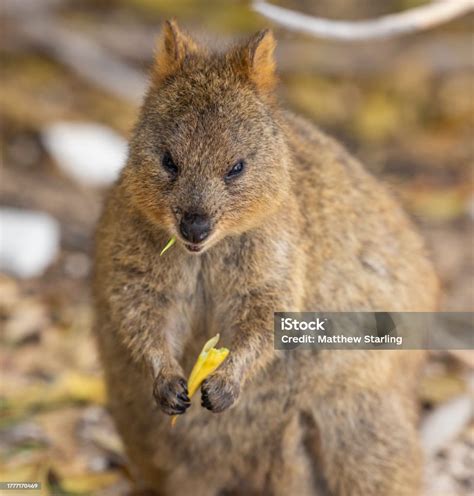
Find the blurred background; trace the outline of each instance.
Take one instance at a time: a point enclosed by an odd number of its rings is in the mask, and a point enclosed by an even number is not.
[[[377,176],[389,183],[424,235],[444,288],[441,309],[448,311],[472,311],[474,307],[474,263],[473,120],[474,116],[473,15],[467,15],[429,30],[392,39],[358,43],[326,41],[278,27],[253,10],[250,1],[144,0],[4,0],[2,12],[2,66],[0,218],[0,481],[42,481],[44,495],[125,495],[132,488],[122,447],[106,411],[104,390],[91,332],[90,279],[92,235],[107,185],[115,179],[126,157],[126,141],[133,127],[162,20],[173,17],[185,28],[221,45],[265,27],[273,27],[278,42],[277,59],[281,79],[280,96],[287,106],[304,115],[341,140]],[[472,420],[473,351],[433,353],[423,375],[419,395],[422,417],[420,426],[427,455],[427,495],[473,495],[474,427]],[[353,20],[371,18],[419,6],[422,0],[294,0],[275,2],[283,6],[323,18]]]

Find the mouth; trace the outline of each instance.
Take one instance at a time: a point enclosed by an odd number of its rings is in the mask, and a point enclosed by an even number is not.
[[[186,243],[188,242],[184,243],[183,243],[186,249],[191,252],[194,253],[198,253],[203,250],[204,246],[201,244]]]

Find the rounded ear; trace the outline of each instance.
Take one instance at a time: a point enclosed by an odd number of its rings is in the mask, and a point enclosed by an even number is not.
[[[242,72],[255,84],[257,88],[263,92],[271,92],[275,86],[277,81],[276,72],[276,66],[274,56],[274,51],[276,46],[276,42],[272,33],[268,28],[257,33],[246,43],[242,46],[238,47],[231,55],[234,65],[238,71]]]
[[[198,52],[198,46],[193,39],[183,32],[178,26],[175,20],[166,20],[163,26],[162,32],[157,44],[157,52],[154,63],[153,70],[153,81],[158,82],[175,72],[181,66],[187,55]]]

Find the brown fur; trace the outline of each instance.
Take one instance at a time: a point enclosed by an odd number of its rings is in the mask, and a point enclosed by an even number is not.
[[[280,109],[271,91],[275,81],[272,33],[264,32],[224,54],[206,53],[173,23],[165,25],[152,81],[131,142],[128,163],[108,199],[98,230],[95,281],[98,341],[107,380],[111,410],[140,483],[166,495],[297,495],[414,496],[420,493],[421,463],[412,390],[421,356],[418,352],[382,351],[297,351],[277,354],[273,348],[273,312],[284,310],[363,310],[430,311],[436,306],[437,282],[420,239],[395,201],[343,148],[306,121]],[[171,430],[169,417],[182,403],[183,383],[204,342],[218,331],[231,352],[227,360],[201,387],[214,414],[194,404]],[[200,254],[189,253],[177,228],[182,213],[196,208],[210,216],[213,229]],[[240,159],[247,161],[244,173],[227,184],[222,177]],[[180,170],[174,180],[161,164],[164,151],[169,151]],[[159,252],[173,234],[179,241],[160,259]]]

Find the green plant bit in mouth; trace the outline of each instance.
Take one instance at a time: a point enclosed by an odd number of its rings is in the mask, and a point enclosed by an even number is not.
[[[165,246],[161,251],[160,253],[160,257],[170,248],[174,245],[176,241],[176,237],[174,236],[170,238],[170,239]]]

